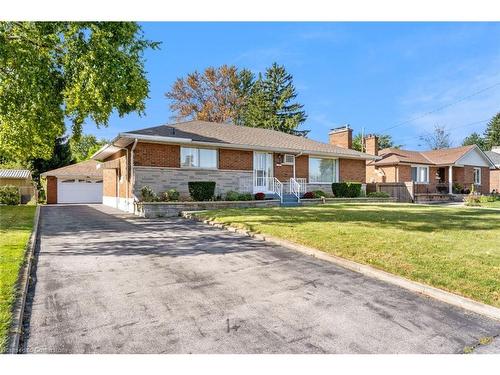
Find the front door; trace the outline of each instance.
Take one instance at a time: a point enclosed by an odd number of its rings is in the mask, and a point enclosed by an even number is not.
[[[253,185],[253,189],[254,193],[262,192],[267,193],[271,192],[271,180],[273,176],[273,162],[271,153],[259,152],[254,152],[254,158]]]

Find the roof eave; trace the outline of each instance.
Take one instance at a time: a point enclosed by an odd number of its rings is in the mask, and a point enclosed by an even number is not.
[[[115,142],[121,138],[126,138],[132,140],[134,139],[164,143],[188,144],[204,146],[237,149],[256,150],[265,151],[298,153],[321,156],[335,157],[347,159],[372,160],[378,160],[381,158],[374,155],[364,154],[358,155],[330,152],[326,152],[302,149],[285,148],[281,148],[261,146],[242,144],[229,143],[209,142],[197,141],[187,138],[168,137],[147,135],[130,133],[120,133]]]

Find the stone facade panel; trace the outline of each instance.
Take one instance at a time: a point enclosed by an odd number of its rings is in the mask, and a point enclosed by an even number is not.
[[[144,186],[149,185],[156,193],[160,193],[169,189],[176,189],[184,196],[189,196],[188,181],[216,181],[216,186],[215,195],[224,194],[231,190],[237,191],[241,193],[246,192],[252,193],[252,171],[233,171],[211,170],[202,170],[159,168],[135,167],[134,170],[135,177],[134,194],[140,198],[140,189]]]

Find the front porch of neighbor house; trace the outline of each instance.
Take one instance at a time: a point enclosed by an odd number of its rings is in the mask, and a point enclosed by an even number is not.
[[[473,190],[479,193],[485,194],[489,194],[489,168],[483,167],[449,165],[447,166],[411,166],[412,181],[415,183],[415,194],[468,194]]]

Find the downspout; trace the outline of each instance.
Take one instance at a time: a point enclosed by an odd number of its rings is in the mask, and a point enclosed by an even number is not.
[[[129,157],[129,150],[126,148],[121,147],[117,146],[113,143],[112,146],[119,148],[121,150],[125,150],[126,152],[126,163],[128,163]],[[129,192],[129,182],[127,177],[126,179],[126,192],[127,196]],[[118,203],[120,198],[119,195],[119,187],[118,189]],[[128,197],[126,197],[127,201],[128,202]],[[128,203],[127,204],[127,209],[128,207]],[[118,205],[119,207],[119,202]],[[128,168],[128,165],[127,166]]]
[[[299,156],[303,155],[303,152],[301,152],[296,155],[295,155],[294,159],[293,170],[293,178],[296,179],[296,158],[301,157]]]
[[[134,151],[136,147],[138,140],[139,139],[135,138],[133,145],[131,149],[130,158],[131,158],[130,161],[131,166],[130,167],[131,170],[130,171],[131,190],[130,195],[131,195],[133,199],[133,203],[135,204],[135,197],[133,193],[134,189],[135,182],[134,163]]]

